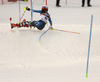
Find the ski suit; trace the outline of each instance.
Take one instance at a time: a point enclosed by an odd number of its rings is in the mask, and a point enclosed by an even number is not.
[[[40,10],[29,9],[33,12],[40,13],[40,20],[38,21],[32,21],[31,25],[36,27],[40,30],[42,30],[45,26],[48,20],[50,24],[51,27],[52,25],[52,21],[50,17],[49,13],[44,13]]]

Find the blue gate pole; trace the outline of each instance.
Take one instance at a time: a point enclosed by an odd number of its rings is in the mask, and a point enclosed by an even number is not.
[[[19,22],[20,20],[21,15],[20,10],[20,0],[19,1]]]
[[[33,8],[34,0],[32,0],[32,10]],[[33,11],[32,13],[32,22],[33,20]]]

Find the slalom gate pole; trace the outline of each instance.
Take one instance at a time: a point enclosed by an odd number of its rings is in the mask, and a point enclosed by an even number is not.
[[[33,1],[32,0],[30,1],[31,9],[33,9],[33,5],[32,7],[33,4],[32,3]],[[31,10],[31,22],[33,19],[33,12]]]
[[[22,16],[19,21],[19,24],[24,15],[26,11],[26,8],[24,6],[24,12]]]
[[[43,0],[43,4],[44,2],[44,0]]]
[[[58,31],[67,32],[77,34],[81,34],[79,32],[75,32],[63,30],[57,29],[52,29]]]
[[[19,1],[19,22],[20,20],[21,15],[20,8],[20,0]]]
[[[2,1],[2,6],[3,4],[3,0]]]
[[[32,0],[32,8],[33,10],[33,5],[34,1]],[[33,11],[32,13],[32,22],[33,20]]]
[[[46,7],[47,5],[47,0],[46,1]]]
[[[65,2],[66,6],[67,4],[67,0]]]
[[[91,15],[91,19],[90,32],[89,40],[88,51],[87,61],[86,74],[86,79],[88,76],[88,69],[89,63],[89,59],[90,47],[91,40],[92,28],[93,19],[93,15]]]
[[[50,30],[50,28],[49,28],[42,34],[41,35],[39,38],[39,43],[41,43],[41,38],[46,32]]]

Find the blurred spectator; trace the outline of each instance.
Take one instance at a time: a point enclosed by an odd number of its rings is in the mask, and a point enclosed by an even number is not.
[[[61,0],[56,0],[56,7],[62,7],[59,5],[60,1]]]
[[[8,0],[8,2],[17,2],[17,0]]]
[[[18,0],[8,0],[8,2],[15,2],[20,1]],[[25,2],[29,0],[20,0],[21,1],[25,1]]]
[[[92,5],[90,5],[90,0],[87,0],[87,5],[88,7],[92,7]],[[82,0],[82,6],[83,8],[85,4],[85,0]]]

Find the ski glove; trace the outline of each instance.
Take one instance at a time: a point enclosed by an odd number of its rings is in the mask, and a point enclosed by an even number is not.
[[[26,7],[26,10],[30,11],[30,8]]]
[[[48,27],[52,30],[53,30],[55,29],[51,26]]]

